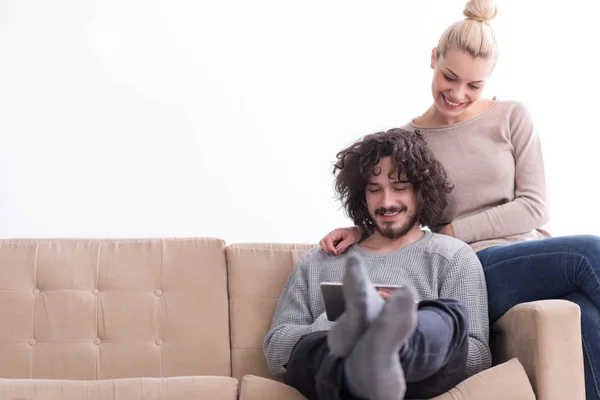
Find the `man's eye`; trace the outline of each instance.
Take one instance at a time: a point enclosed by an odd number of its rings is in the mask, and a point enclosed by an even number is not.
[[[406,190],[406,187],[397,187],[399,188],[394,188],[395,191],[402,191]]]
[[[369,189],[368,191],[371,193],[376,193],[380,191],[382,189]]]

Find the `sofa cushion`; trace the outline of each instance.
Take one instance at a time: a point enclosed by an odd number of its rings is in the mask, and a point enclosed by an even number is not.
[[[40,378],[88,380],[136,377],[160,377],[190,375],[230,375],[230,353],[226,267],[223,241],[215,239],[200,239],[50,240],[0,240],[0,373],[1,378]]]
[[[263,351],[263,340],[271,325],[273,315],[280,293],[294,266],[305,252],[315,246],[298,244],[236,244],[226,247],[229,281],[232,353],[232,376],[239,379],[246,375],[253,375],[265,377],[271,377],[268,369]]]
[[[430,400],[476,400],[480,399],[491,400],[535,400],[536,398],[526,373],[522,365],[518,359],[515,358],[474,375],[459,384],[448,392],[436,397]]]
[[[269,379],[252,375],[243,376],[240,392],[240,396],[239,400],[306,400],[306,398],[299,392],[295,389],[282,383]]]
[[[59,399],[64,400],[179,400],[201,399],[222,400],[235,400],[237,395],[237,380],[227,377],[206,377],[143,378],[135,378],[92,381],[17,379],[0,379],[0,399],[54,400]]]
[[[448,392],[436,397],[431,400],[478,400],[482,399],[489,400],[535,400],[535,396],[524,369],[516,358],[475,375],[464,381]],[[240,393],[240,400],[303,400],[306,398],[293,388],[275,381],[255,376],[245,376],[242,381]]]

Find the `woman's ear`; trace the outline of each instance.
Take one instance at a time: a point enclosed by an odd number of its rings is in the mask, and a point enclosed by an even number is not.
[[[431,61],[430,66],[433,70],[435,67],[435,66],[437,59],[437,49],[435,46],[432,50],[431,57]]]

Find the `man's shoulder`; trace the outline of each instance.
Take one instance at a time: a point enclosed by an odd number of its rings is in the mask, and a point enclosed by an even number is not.
[[[459,255],[472,255],[476,257],[475,253],[468,244],[456,238],[447,235],[435,233],[431,233],[431,237],[427,244],[427,248],[426,251],[431,254],[436,254],[448,260],[452,260]]]
[[[337,257],[324,251],[318,246],[315,246],[306,251],[300,259],[298,263],[299,266],[311,267],[312,266],[324,264],[331,262]]]

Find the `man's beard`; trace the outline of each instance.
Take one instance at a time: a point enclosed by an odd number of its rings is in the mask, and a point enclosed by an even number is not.
[[[388,239],[397,239],[407,234],[414,226],[418,220],[418,216],[416,212],[412,211],[407,211],[403,223],[399,226],[395,228],[391,227],[396,221],[390,221],[390,223],[384,223],[382,227],[378,222],[377,224],[377,219],[373,218],[374,224],[376,229],[380,235]],[[375,215],[382,215],[387,212],[401,212],[406,210],[406,206],[402,208],[398,207],[393,207],[388,209],[380,208],[375,211]]]

